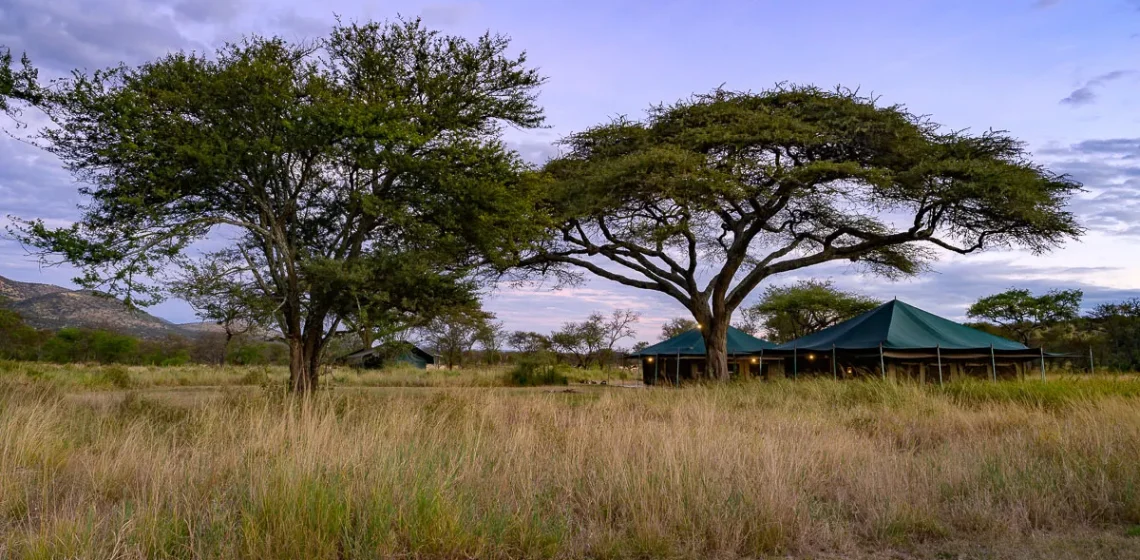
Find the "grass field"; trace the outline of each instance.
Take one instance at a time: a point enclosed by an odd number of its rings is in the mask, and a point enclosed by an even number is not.
[[[331,373],[332,387],[306,402],[293,401],[279,392],[280,369],[112,368],[0,363],[0,558],[681,558],[792,557],[831,558],[1140,558],[1140,382],[1131,377],[1055,378],[1046,382],[972,382],[940,388],[875,382],[808,381],[658,389],[587,385],[524,389],[498,387],[501,371]]]

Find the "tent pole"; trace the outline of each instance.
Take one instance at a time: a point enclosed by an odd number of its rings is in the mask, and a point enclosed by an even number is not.
[[[654,382],[654,386],[656,386],[658,381],[658,373],[659,369],[660,359],[659,355],[654,355],[654,376],[653,378]]]
[[[1089,351],[1090,374],[1095,373],[1095,366],[1093,356],[1093,351],[1091,346],[1090,345],[1089,350]]]
[[[763,379],[763,360],[764,350],[762,347],[760,351],[760,356],[756,375],[762,379]]]
[[[832,362],[833,380],[837,380],[837,376],[836,353],[836,348],[833,343],[832,354]]]
[[[937,364],[938,366],[939,384],[941,388],[943,385],[943,374],[941,358],[940,351],[940,344],[936,346]]]
[[[1044,348],[1042,347],[1040,348],[1041,372],[1041,380],[1044,382],[1046,378],[1045,367],[1045,355]]]
[[[680,368],[681,358],[680,349],[677,350],[676,365],[675,378],[676,382],[675,384],[675,388],[679,388],[680,380]]]
[[[991,371],[992,381],[997,382],[996,371],[996,357],[994,351],[994,347],[991,343]]]
[[[879,345],[880,360],[881,372],[881,376],[884,381],[886,380],[885,360],[883,350],[883,346],[881,342]]]
[[[794,344],[793,349],[793,378],[794,380],[798,379],[798,349],[796,344]]]

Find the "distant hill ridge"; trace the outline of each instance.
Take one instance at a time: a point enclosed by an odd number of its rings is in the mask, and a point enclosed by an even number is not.
[[[0,295],[5,301],[2,305],[20,314],[26,323],[37,328],[55,330],[69,327],[107,330],[148,339],[158,339],[173,336],[195,337],[206,331],[195,322],[184,326],[172,323],[139,310],[130,309],[120,300],[88,290],[72,290],[55,285],[14,281],[0,276]]]

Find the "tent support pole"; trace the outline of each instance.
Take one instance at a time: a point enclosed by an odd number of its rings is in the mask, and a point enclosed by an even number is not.
[[[884,356],[882,343],[880,343],[879,346],[880,361],[881,371],[881,376],[884,381],[886,380],[885,358]]]
[[[680,349],[677,350],[675,380],[676,378],[675,388],[679,388],[680,384],[680,368],[681,358]]]
[[[1045,355],[1044,348],[1041,346],[1040,351],[1041,378],[1043,382],[1046,380]]]
[[[798,349],[794,343],[793,352],[793,378],[794,380],[798,379]]]
[[[759,377],[763,378],[763,360],[764,350],[765,349],[761,348],[760,353],[760,357],[758,362],[758,366],[756,374]]]
[[[1093,357],[1093,351],[1091,346],[1090,345],[1089,350],[1089,351],[1090,374],[1095,373],[1095,365]]]
[[[997,382],[996,371],[996,358],[993,344],[991,344],[991,373],[992,381]]]
[[[943,385],[943,374],[941,357],[940,352],[940,345],[936,345],[936,350],[938,370],[939,382],[940,387],[944,386]]]
[[[654,386],[656,386],[658,382],[658,374],[660,362],[660,358],[659,355],[654,355],[654,373],[653,382]]]
[[[836,353],[836,348],[833,343],[832,354],[832,366],[833,380],[838,380],[837,376]]]

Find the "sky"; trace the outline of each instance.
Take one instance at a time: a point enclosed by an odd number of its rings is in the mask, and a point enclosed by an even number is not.
[[[124,63],[136,64],[174,50],[213,51],[218,45],[255,32],[300,41],[324,35],[334,21],[422,17],[430,27],[472,38],[488,30],[505,35],[547,79],[539,94],[549,127],[536,131],[509,131],[507,141],[529,161],[539,163],[558,153],[555,143],[562,136],[620,116],[640,117],[649,106],[718,88],[759,91],[783,82],[856,88],[930,117],[951,130],[1004,130],[1026,142],[1036,161],[1082,182],[1086,188],[1071,205],[1088,234],[1045,256],[1010,251],[942,257],[927,274],[891,282],[834,263],[772,278],[769,285],[816,277],[882,299],[896,298],[954,319],[963,319],[968,305],[980,297],[1012,288],[1085,290],[1085,306],[1140,296],[1140,100],[1136,95],[1140,77],[1140,0],[706,0],[700,1],[544,0],[445,2],[325,0],[321,2],[241,0],[0,0],[0,45],[28,53],[47,78]],[[632,308],[642,313],[637,338],[655,342],[662,322],[688,313],[664,294],[624,287],[599,279],[571,289],[502,286],[489,292],[484,304],[511,330],[549,331],[598,311]],[[44,219],[50,224],[65,224],[79,217],[77,184],[52,156],[18,139],[0,135],[0,216]],[[17,280],[71,285],[74,269],[42,266],[13,240],[0,238],[0,275]],[[173,322],[194,321],[194,313],[185,303],[171,299],[149,311]],[[24,114],[31,131],[41,122],[35,114]]]

